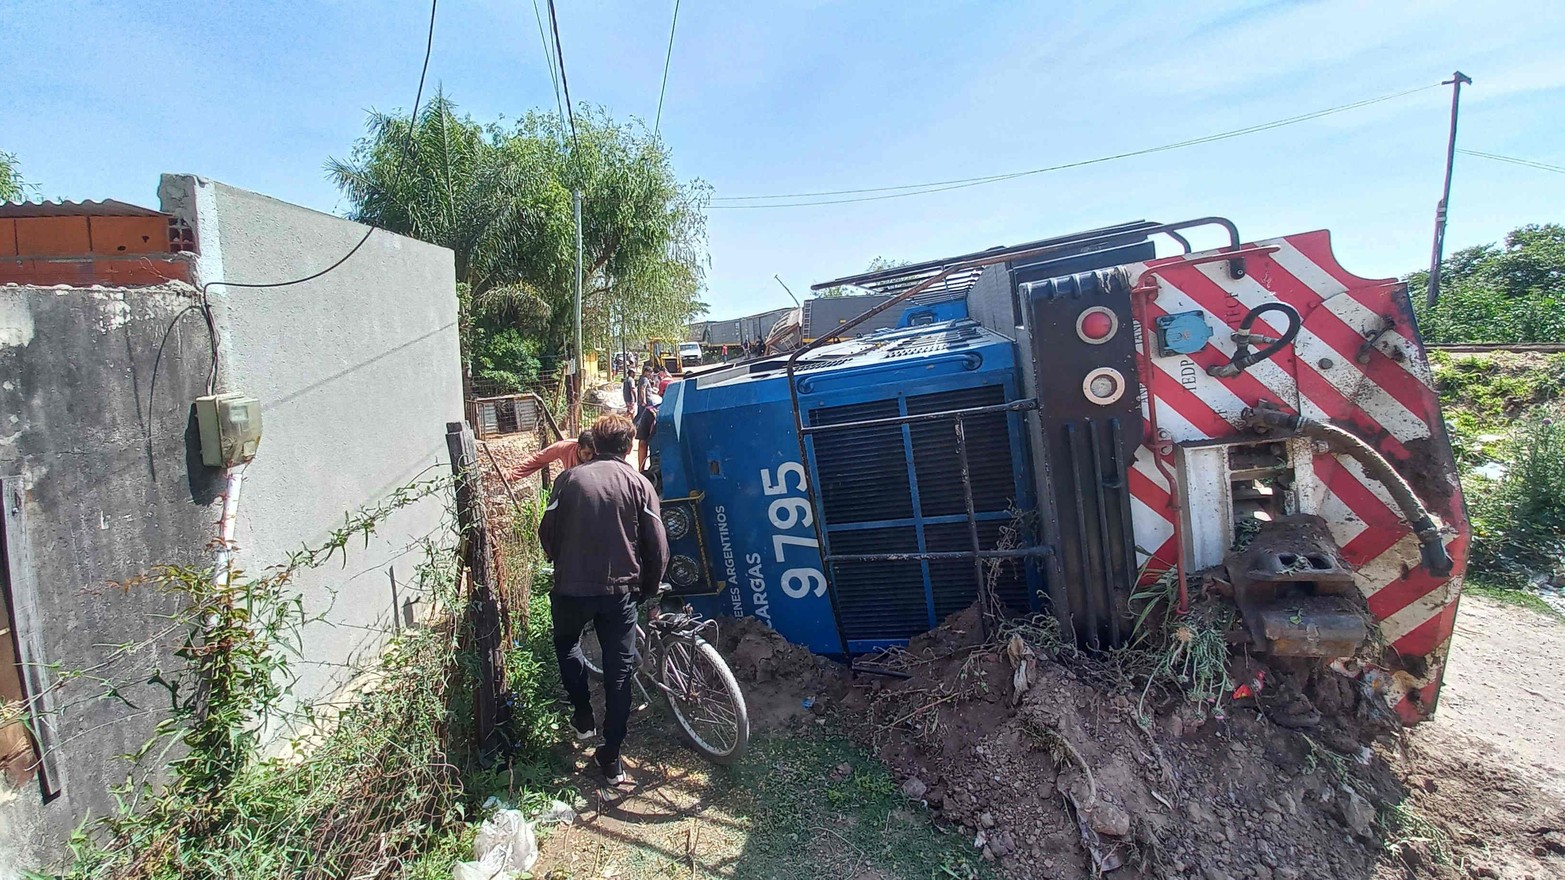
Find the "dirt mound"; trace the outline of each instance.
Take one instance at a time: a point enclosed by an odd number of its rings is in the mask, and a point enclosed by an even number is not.
[[[791,643],[755,618],[722,619],[717,647],[729,662],[744,691],[752,730],[759,732],[783,729],[799,724],[823,721],[829,708],[839,702],[849,689],[850,681],[847,669],[810,653],[807,649]]]
[[[895,769],[909,799],[925,803],[938,821],[962,828],[982,855],[1007,876],[1293,880],[1299,878],[1565,877],[1565,836],[1556,802],[1520,777],[1496,781],[1492,764],[1408,752],[1352,689],[1283,668],[1271,669],[1264,708],[1251,699],[1230,700],[1216,711],[1195,711],[1180,698],[1163,702],[1124,681],[1114,682],[1019,635],[985,634],[972,608],[913,643],[873,661],[888,675],[860,675],[850,684],[841,667],[814,657],[754,621],[725,622],[722,645],[742,680],[758,728],[809,722],[829,707],[840,724]],[[1316,717],[1301,721],[1295,707],[1305,693]],[[1252,680],[1254,665],[1238,669],[1237,680]]]

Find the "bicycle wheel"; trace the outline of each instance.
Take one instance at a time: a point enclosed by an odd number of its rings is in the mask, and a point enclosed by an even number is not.
[[[603,680],[603,670],[602,649],[593,623],[589,621],[584,627],[579,642],[589,676],[596,680]]]
[[[682,739],[716,764],[731,764],[740,758],[747,747],[749,732],[747,711],[742,693],[732,671],[714,647],[699,637],[671,640],[666,646],[664,682],[669,688],[665,691]]]

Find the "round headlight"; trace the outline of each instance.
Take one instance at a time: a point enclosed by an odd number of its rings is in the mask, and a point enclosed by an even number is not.
[[[700,568],[696,561],[690,557],[681,555],[673,557],[667,569],[667,574],[670,584],[677,588],[688,588],[695,585],[700,579]]]
[[[1101,345],[1113,338],[1119,327],[1119,319],[1112,310],[1102,306],[1093,306],[1081,312],[1076,319],[1076,331],[1079,338],[1088,344]]]
[[[683,505],[666,507],[661,510],[661,518],[669,539],[676,540],[683,538],[689,533],[692,524],[690,510]]]
[[[1126,382],[1124,376],[1117,370],[1107,367],[1102,367],[1089,372],[1083,383],[1083,394],[1092,402],[1099,405],[1108,405],[1117,401],[1126,391]]]

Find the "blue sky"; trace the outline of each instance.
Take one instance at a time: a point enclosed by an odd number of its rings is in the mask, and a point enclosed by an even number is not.
[[[875,187],[1018,171],[1196,137],[1438,82],[1458,67],[1477,80],[1463,95],[1461,146],[1559,164],[1565,157],[1565,4],[1526,2],[1112,2],[802,2],[762,4],[683,0],[662,125],[681,176],[704,178],[720,196]],[[408,108],[416,85],[428,7],[422,0],[153,3],[10,0],[0,4],[0,150],[13,152],[46,198],[116,198],[154,206],[159,172],[194,172],[328,212],[345,207],[321,167],[362,135],[366,109]],[[924,259],[1128,220],[1228,215],[1249,239],[1329,227],[1346,267],[1365,275],[1396,275],[1426,264],[1443,160],[1449,91],[1434,90],[1250,137],[933,195],[816,207],[710,211],[710,316],[725,317],[787,304],[774,272],[795,288],[862,270],[872,256]],[[555,105],[531,0],[443,0],[429,76],[471,115],[486,120]],[[650,120],[655,110],[673,2],[558,2],[572,96]],[[1459,155],[1447,248],[1494,241],[1522,222],[1565,221],[1565,176]]]

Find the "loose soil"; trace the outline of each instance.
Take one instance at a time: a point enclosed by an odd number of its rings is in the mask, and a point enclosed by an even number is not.
[[[720,646],[743,682],[756,731],[752,755],[736,768],[710,768],[674,741],[670,720],[653,711],[637,718],[631,740],[638,788],[625,797],[594,790],[581,824],[546,841],[537,877],[678,876],[779,877],[795,873],[860,877],[1242,878],[1536,878],[1565,878],[1565,771],[1550,746],[1561,738],[1560,685],[1565,623],[1470,596],[1464,603],[1438,720],[1390,737],[1347,688],[1333,699],[1317,683],[1311,693],[1328,718],[1306,732],[1281,726],[1250,699],[1200,723],[1177,704],[1148,711],[1135,692],[1107,693],[1080,671],[1018,643],[982,638],[974,613],[958,616],[887,661],[909,677],[847,676],[844,670],[786,642],[753,621],[726,621]]]
[[[1462,599],[1438,710],[1433,723],[1427,726],[1449,737],[1468,735],[1481,739],[1510,756],[1508,761],[1558,795],[1565,797],[1565,623],[1558,618],[1467,594]]]

